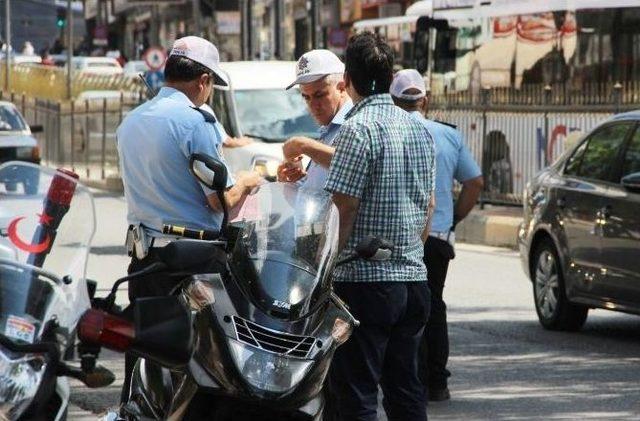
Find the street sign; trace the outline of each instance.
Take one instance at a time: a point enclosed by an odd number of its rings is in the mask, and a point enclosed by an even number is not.
[[[155,91],[156,91],[164,85],[164,73],[159,70],[154,71],[148,71],[145,75],[145,79],[149,86]]]
[[[163,48],[157,47],[149,47],[145,52],[143,56],[145,62],[151,71],[158,71],[163,67],[167,57],[165,52]]]

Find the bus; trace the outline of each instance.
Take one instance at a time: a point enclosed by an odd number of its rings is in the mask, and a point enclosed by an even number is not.
[[[430,78],[432,95],[464,91],[478,93],[482,87],[519,89],[528,85],[551,85],[568,82],[573,89],[580,89],[586,84],[640,81],[640,3],[635,0],[422,0],[408,7],[405,16],[358,21],[353,25],[356,31],[368,30],[384,36],[395,51],[396,61],[400,67],[414,67]]]

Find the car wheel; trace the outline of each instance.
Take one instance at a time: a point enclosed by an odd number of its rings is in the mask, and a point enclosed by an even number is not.
[[[534,302],[539,321],[545,329],[555,330],[576,331],[582,327],[586,320],[588,312],[588,307],[571,303],[567,298],[564,282],[564,278],[555,246],[550,240],[545,240],[538,246],[534,255],[531,274],[533,285]]]
[[[7,182],[6,184],[5,182],[5,187],[8,192],[15,192],[17,189],[17,183],[15,182]]]

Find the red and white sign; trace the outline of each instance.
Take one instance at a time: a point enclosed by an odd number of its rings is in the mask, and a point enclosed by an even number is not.
[[[153,71],[157,71],[161,69],[164,65],[167,58],[166,53],[163,48],[157,47],[150,47],[144,52],[143,58],[148,67]]]

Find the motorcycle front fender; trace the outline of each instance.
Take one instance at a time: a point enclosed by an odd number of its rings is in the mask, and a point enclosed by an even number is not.
[[[138,359],[135,364],[130,385],[128,401],[124,407],[124,412],[137,418],[167,419],[166,415],[170,407],[173,396],[173,383],[170,371],[148,361],[144,359]]]

